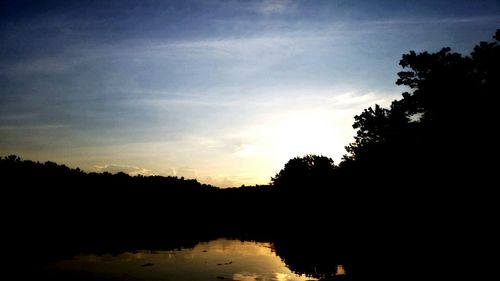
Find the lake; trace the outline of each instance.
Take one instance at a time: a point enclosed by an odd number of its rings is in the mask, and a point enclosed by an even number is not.
[[[291,271],[280,257],[275,252],[271,243],[234,240],[226,239],[219,239],[200,243],[191,248],[182,248],[174,250],[164,251],[142,250],[122,253],[117,255],[105,254],[101,255],[89,254],[78,255],[71,258],[49,263],[48,269],[55,279],[100,280],[177,280],[204,281],[209,280],[262,281],[271,280],[275,281],[318,280],[313,277],[295,273]],[[331,265],[336,268],[336,275],[340,276],[345,275],[343,265]]]

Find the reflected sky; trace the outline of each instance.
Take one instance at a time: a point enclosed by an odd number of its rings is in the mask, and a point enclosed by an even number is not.
[[[276,281],[317,280],[313,278],[293,273],[279,257],[274,252],[270,243],[250,242],[244,242],[237,240],[218,239],[205,243],[201,243],[190,249],[184,249],[173,251],[147,251],[127,252],[117,255],[80,255],[68,260],[63,260],[50,265],[48,269],[61,273],[77,274],[83,276],[91,276],[95,278],[105,278],[125,280],[225,280],[248,281],[260,280],[261,281],[272,280]]]

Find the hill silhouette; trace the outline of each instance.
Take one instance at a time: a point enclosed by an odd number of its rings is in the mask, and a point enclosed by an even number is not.
[[[176,177],[113,175],[106,173],[87,173],[50,162],[40,163],[9,156],[0,159],[0,170],[6,231],[5,246],[12,255],[29,253],[33,272],[38,272],[48,260],[85,251],[117,252],[125,249],[187,245],[217,237],[228,237],[272,241],[276,251],[294,271],[326,280],[331,277],[332,264],[345,263],[351,281],[378,278],[393,280],[470,278],[478,279],[491,273],[492,266],[487,253],[494,252],[497,238],[493,223],[497,221],[495,179],[498,137],[495,132],[499,119],[496,108],[500,89],[500,31],[496,30],[493,42],[480,42],[469,56],[453,53],[449,47],[434,53],[412,51],[402,57],[400,64],[404,69],[396,83],[409,89],[387,109],[376,105],[365,110],[355,117],[354,127],[357,131],[354,141],[346,147],[347,153],[338,165],[325,156],[309,155],[292,159],[272,179],[270,185],[223,189]],[[381,277],[376,273],[386,267],[390,268]]]

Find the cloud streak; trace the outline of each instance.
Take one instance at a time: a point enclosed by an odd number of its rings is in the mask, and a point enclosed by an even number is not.
[[[112,174],[115,174],[121,172],[125,173],[131,176],[135,176],[140,175],[148,176],[155,175],[153,171],[148,169],[135,166],[128,165],[112,164],[106,164],[101,166],[97,165],[93,167],[99,172],[108,172]]]
[[[295,8],[294,1],[290,0],[262,0],[251,7],[252,10],[257,11],[257,12],[267,16],[275,14],[280,14],[291,10]]]

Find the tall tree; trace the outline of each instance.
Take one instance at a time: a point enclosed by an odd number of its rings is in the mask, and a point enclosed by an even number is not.
[[[496,31],[493,42],[481,42],[468,57],[452,52],[450,48],[445,48],[435,53],[422,52],[418,53],[411,51],[403,56],[400,63],[404,70],[398,73],[396,84],[408,87],[409,91],[403,93],[402,99],[394,101],[388,110],[377,105],[364,110],[361,114],[355,117],[354,128],[358,130],[354,142],[345,147],[349,154],[345,156],[341,166],[358,166],[377,171],[391,169],[400,173],[404,170],[409,173],[434,171],[438,169],[461,170],[465,167],[472,168],[469,164],[480,165],[480,170],[485,171],[487,158],[484,149],[488,149],[492,155],[497,145],[490,140],[496,139],[494,129],[499,120],[496,109],[500,87],[500,30]]]

